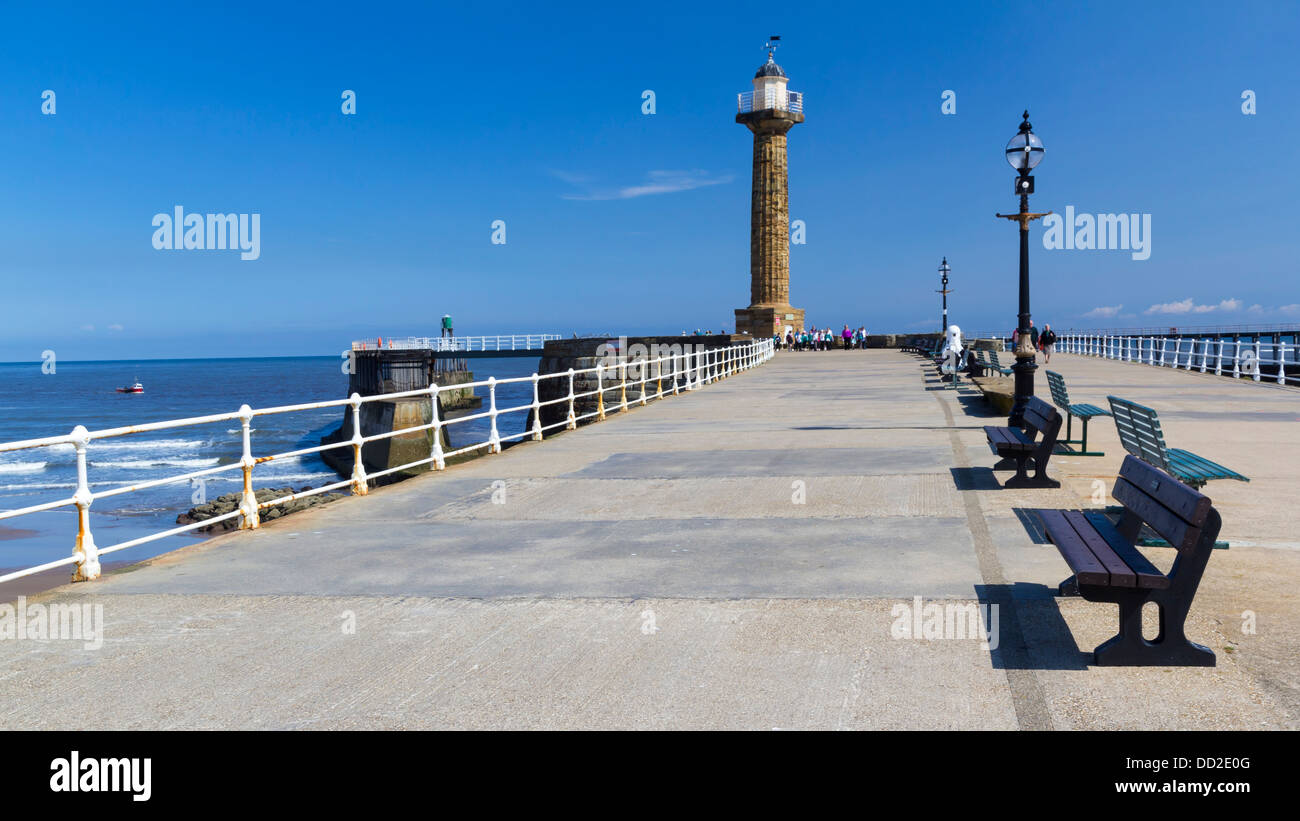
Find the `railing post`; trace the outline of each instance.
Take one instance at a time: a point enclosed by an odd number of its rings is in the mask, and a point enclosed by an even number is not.
[[[597,383],[597,420],[605,420],[605,410],[603,398],[604,391],[603,382],[603,364],[598,363],[596,367]]]
[[[620,365],[620,413],[625,413],[628,408],[626,393],[627,369],[626,355],[622,355]]]
[[[497,414],[496,395],[495,391],[496,383],[495,377],[491,376],[488,380],[489,384],[490,407],[489,412],[490,423],[489,446],[489,453],[501,452],[501,447],[497,422]]]
[[[637,366],[640,373],[640,405],[644,406],[648,404],[647,390],[648,372],[647,373],[648,363],[648,358],[642,358]]]
[[[86,449],[90,440],[88,431],[83,425],[78,425],[70,432],[76,452],[77,470],[77,488],[73,497],[78,513],[78,532],[75,542],[73,555],[78,559],[72,578],[74,582],[95,580],[100,577],[101,569],[97,549],[90,529],[89,510],[94,498],[89,489],[87,478],[87,460]]]
[[[575,405],[575,393],[574,389],[575,379],[575,372],[573,368],[568,368],[568,385],[569,389],[568,398],[568,413],[566,425],[566,430],[575,430],[577,426],[576,424]]]
[[[1202,354],[1202,358],[1200,370],[1201,373],[1206,373],[1207,365],[1209,350],[1209,346],[1210,342],[1208,338],[1203,341]]]
[[[1221,336],[1218,341],[1218,348],[1216,356],[1216,365],[1215,372],[1216,376],[1222,376],[1222,363],[1224,342]]]
[[[1254,370],[1253,379],[1257,382],[1261,381],[1261,343],[1257,334],[1254,344]]]
[[[365,472],[362,457],[362,447],[364,443],[361,432],[360,413],[362,403],[360,394],[355,392],[350,396],[350,405],[352,410],[353,428],[353,436],[351,441],[354,458],[354,464],[350,491],[354,495],[366,495],[368,491],[368,482]]]
[[[433,439],[431,451],[431,456],[435,470],[445,470],[445,460],[441,442],[442,435],[441,431],[442,425],[438,411],[438,402],[439,386],[434,383],[429,386],[431,409],[431,416]]]
[[[258,505],[252,483],[252,473],[255,461],[251,452],[251,421],[254,413],[249,405],[245,404],[239,408],[242,442],[242,456],[240,462],[243,481],[243,490],[239,504],[240,518],[239,529],[257,529],[260,524]]]
[[[532,376],[533,391],[534,393],[532,407],[533,416],[532,441],[541,441],[543,438],[543,432],[540,420],[540,398],[539,375],[535,372]]]
[[[657,390],[656,397],[657,400],[662,399],[664,395],[662,383],[663,375],[663,367],[666,356],[661,355],[656,361]]]
[[[1233,373],[1232,374],[1233,378],[1240,378],[1240,348],[1241,344],[1239,338],[1234,340],[1235,351],[1234,349]]]
[[[1285,342],[1279,339],[1279,341],[1275,348],[1278,364],[1278,370],[1277,383],[1281,385],[1285,385],[1285,359],[1286,347]]]

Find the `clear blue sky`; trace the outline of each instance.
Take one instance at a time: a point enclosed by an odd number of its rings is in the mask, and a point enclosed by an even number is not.
[[[1011,328],[1016,310],[1016,229],[993,214],[1017,207],[1003,150],[1025,107],[1048,149],[1031,203],[1035,210],[1151,214],[1152,257],[1135,262],[1127,252],[1044,250],[1038,224],[1031,244],[1034,320],[1064,327],[1300,321],[1293,187],[1299,175],[1300,3],[1044,3],[666,4],[38,4],[4,11],[0,59],[0,226],[4,308],[0,360],[35,360],[48,348],[64,359],[335,353],[360,336],[436,333],[437,316],[449,311],[463,333],[542,331],[640,333],[732,326],[732,310],[748,304],[750,133],[734,121],[736,92],[748,90],[768,34],[783,35],[778,59],[806,100],[806,122],[790,132],[790,216],[807,224],[807,245],[792,247],[792,301],[817,325],[865,324],[875,332],[927,329],[938,324],[937,265],[946,254],[952,267],[951,318],[968,329]],[[189,211],[261,214],[261,258],[242,262],[236,252],[154,250],[152,218],[178,205]],[[357,92],[356,116],[339,111],[344,89]],[[56,115],[40,113],[44,89],[56,91]],[[496,218],[507,223],[507,244],[489,242]],[[1257,115],[1240,112],[1245,88],[1257,94]],[[940,113],[945,89],[957,93],[957,114]],[[644,89],[656,92],[657,114],[641,114]]]

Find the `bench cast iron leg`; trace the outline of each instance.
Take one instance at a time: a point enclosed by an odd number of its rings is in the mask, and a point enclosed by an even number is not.
[[[1142,666],[1157,665],[1214,667],[1216,662],[1214,653],[1206,647],[1189,641],[1183,631],[1189,603],[1180,605],[1172,601],[1159,601],[1164,597],[1144,591],[1119,598],[1119,634],[1100,645],[1094,650],[1094,666]],[[1159,611],[1159,633],[1155,641],[1147,642],[1142,635],[1142,606],[1148,600],[1156,601]]]
[[[1041,464],[1035,464],[1036,460],[1029,453],[1017,461],[1017,473],[1003,484],[1003,488],[1060,488],[1060,482],[1049,477],[1046,473],[1046,457]],[[1027,468],[1034,468],[1034,476],[1030,477],[1027,473]]]
[[[1008,456],[999,460],[991,469],[995,471],[1004,470],[1013,470],[1017,469],[1017,462],[1015,457]],[[1025,463],[1026,468],[1031,469],[1035,467],[1035,461],[1032,455],[1025,458]]]
[[[1032,481],[1027,473],[1026,467],[1030,457],[1027,455],[1016,457],[1016,474],[1005,482],[1003,488],[1020,488],[1033,486]]]

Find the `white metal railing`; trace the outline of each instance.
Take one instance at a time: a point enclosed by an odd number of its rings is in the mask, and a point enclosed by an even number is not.
[[[1280,384],[1300,384],[1300,361],[1295,343],[1264,341],[1256,337],[1249,340],[1240,339],[1094,334],[1069,334],[1058,337],[1058,350],[1062,352],[1177,369],[1190,370],[1258,382],[1265,381]]]
[[[561,339],[560,334],[517,334],[510,335],[455,337],[429,337],[379,338],[353,341],[352,350],[392,349],[397,350],[470,351],[540,350],[546,341]]]
[[[90,431],[79,424],[67,435],[0,443],[0,453],[59,445],[72,445],[76,451],[77,487],[72,497],[0,512],[0,521],[72,505],[78,510],[78,528],[71,556],[0,576],[0,583],[75,563],[74,581],[93,580],[101,575],[98,557],[238,517],[240,530],[258,528],[260,511],[292,500],[349,487],[353,495],[366,495],[370,479],[429,464],[437,471],[445,468],[445,459],[486,448],[488,453],[501,452],[503,442],[528,437],[540,441],[547,430],[563,427],[572,431],[580,420],[606,418],[605,394],[618,390],[617,410],[626,411],[628,376],[640,387],[639,405],[700,387],[766,362],[774,356],[773,341],[764,340],[713,349],[693,348],[688,344],[657,357],[610,357],[612,364],[542,375],[487,380],[363,397],[354,392],[349,398],[257,409],[244,405],[235,412]],[[87,455],[96,441],[147,432],[237,420],[242,428],[242,456],[239,462],[116,487],[99,493],[90,492]],[[97,547],[91,531],[89,513],[93,501],[175,482],[188,481],[232,470],[242,470],[243,488],[240,505],[234,511],[106,547]],[[253,456],[252,421],[257,417],[344,406],[351,406],[352,439],[270,455]],[[353,448],[353,470],[350,478],[273,499],[258,500],[253,489],[254,467],[343,447]],[[432,403],[432,422],[368,436],[361,435],[360,408],[365,403],[428,395]],[[367,475],[361,455],[364,443],[433,430],[429,456]],[[441,421],[437,412],[439,391],[484,387],[488,389],[488,411]],[[489,419],[490,428],[487,440],[444,452],[440,430],[480,419]],[[506,408],[497,408],[498,385],[531,382],[532,402]],[[515,434],[502,435],[497,419],[507,414],[532,412],[532,428]],[[541,425],[541,407],[567,403],[567,415],[563,421]],[[541,401],[541,384],[547,380],[560,380],[560,398]],[[594,373],[596,388],[575,394],[575,376]],[[576,415],[576,401],[596,396],[596,409]]]
[[[749,113],[755,111],[772,109],[798,113],[803,113],[802,93],[787,90],[783,94],[774,89],[765,89],[741,93],[737,94],[738,102],[738,113]]]

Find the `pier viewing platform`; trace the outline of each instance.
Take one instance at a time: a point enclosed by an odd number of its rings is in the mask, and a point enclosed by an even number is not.
[[[1060,352],[1041,368],[1060,372],[1076,400],[1104,404],[1111,393],[1159,409],[1167,438],[1252,478],[1207,486],[1231,548],[1213,552],[1187,621],[1187,635],[1217,654],[1216,668],[1089,666],[1091,648],[1115,633],[1115,608],[1054,594],[1068,571],[1056,549],[1025,522],[1028,508],[1104,508],[1125,454],[1110,418],[1094,420],[1089,443],[1105,456],[1054,455],[1049,465],[1059,489],[1003,489],[995,479],[983,426],[1005,424],[969,381],[950,389],[928,362],[894,349],[782,353],[698,390],[613,413],[606,419],[321,506],[28,598],[30,602],[103,605],[103,646],[89,651],[78,641],[0,642],[0,724],[10,729],[732,728],[737,729],[1295,729],[1300,723],[1300,609],[1294,591],[1300,560],[1293,508],[1294,472],[1300,461],[1300,388]],[[898,637],[898,625],[918,607],[965,602],[998,606],[998,639]],[[1167,572],[1175,551],[1152,546],[1144,555]]]
[[[379,337],[365,340],[354,340],[351,344],[351,351],[393,350],[398,351],[427,351],[439,355],[461,358],[513,356],[538,356],[543,349],[546,342],[561,339],[559,334],[538,333],[534,334],[489,335],[483,336],[406,337],[392,338]]]

